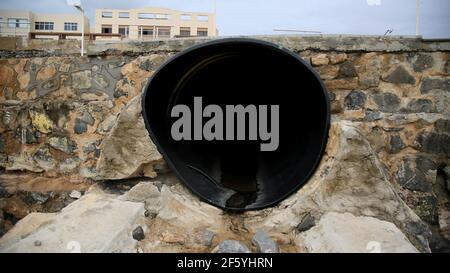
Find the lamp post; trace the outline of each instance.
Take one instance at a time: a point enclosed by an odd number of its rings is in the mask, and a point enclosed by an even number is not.
[[[81,56],[84,56],[84,10],[81,5],[81,0],[67,0],[67,4],[74,7],[75,8],[80,11],[82,16],[81,23]]]
[[[420,16],[421,2],[420,0],[416,0],[416,35],[419,36],[420,34]]]

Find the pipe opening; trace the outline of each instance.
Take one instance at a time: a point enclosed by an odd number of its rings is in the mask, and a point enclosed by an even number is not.
[[[314,71],[295,54],[270,43],[247,39],[223,39],[196,46],[181,53],[170,60],[157,71],[147,85],[143,98],[143,110],[145,123],[152,139],[176,175],[195,193],[204,200],[223,209],[239,211],[264,208],[276,204],[304,185],[314,172],[321,158],[326,144],[330,117],[328,97],[325,88]],[[172,109],[178,105],[186,105],[191,111],[191,134],[194,139],[196,126],[194,114],[197,106],[194,98],[201,98],[202,112],[209,105],[216,105],[223,110],[223,140],[194,140],[175,141],[170,131],[177,118],[172,117]],[[245,140],[237,140],[238,127],[234,119],[235,139],[226,141],[227,106],[246,106],[254,105],[256,110],[256,125],[257,138],[251,137],[251,114],[246,114]],[[271,118],[273,105],[278,105],[279,112],[278,129],[278,141],[275,151],[261,151],[262,144],[275,140],[263,139],[260,132],[261,118],[266,117],[267,133],[276,128],[272,122]],[[213,117],[201,117],[201,128]],[[260,106],[267,106],[266,116]]]

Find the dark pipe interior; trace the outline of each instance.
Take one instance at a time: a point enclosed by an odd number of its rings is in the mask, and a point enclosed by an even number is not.
[[[305,183],[313,173],[319,162],[326,144],[329,122],[329,105],[327,93],[321,82],[312,69],[293,53],[268,43],[249,39],[223,39],[197,46],[179,54],[160,68],[150,81],[143,98],[143,110],[147,128],[152,138],[172,169],[187,186],[204,200],[219,207],[230,210],[243,210],[258,209],[274,205],[288,196]],[[172,107],[178,104],[184,104],[193,109],[193,97],[203,97],[203,107],[210,104],[218,104],[225,110],[225,105],[279,105],[280,113],[279,147],[275,152],[260,152],[260,141],[174,141],[170,135],[171,126],[176,119],[170,117]]]

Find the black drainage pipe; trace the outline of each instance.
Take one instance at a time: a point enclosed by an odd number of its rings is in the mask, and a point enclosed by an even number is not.
[[[211,41],[188,49],[173,57],[158,69],[146,86],[142,102],[143,114],[146,126],[152,139],[172,170],[185,185],[203,200],[213,205],[227,210],[238,211],[260,209],[275,205],[303,186],[313,174],[320,161],[326,146],[330,120],[329,98],[326,89],[315,71],[296,54],[274,44],[259,40],[240,38],[232,38]],[[261,151],[261,143],[268,142],[261,139],[250,140],[247,131],[245,140],[203,140],[181,140],[174,140],[171,130],[174,123],[178,118],[171,116],[173,107],[177,105],[187,105],[194,115],[194,97],[202,99],[203,108],[209,105],[217,105],[224,110],[223,117],[227,105],[259,106],[263,105],[279,107],[279,142],[276,151]],[[271,123],[270,111],[268,111],[269,128],[273,127]],[[211,118],[204,117],[202,125]],[[192,117],[191,130],[195,130]],[[247,130],[251,130],[247,119]]]

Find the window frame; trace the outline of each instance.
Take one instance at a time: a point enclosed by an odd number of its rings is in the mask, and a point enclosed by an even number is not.
[[[180,31],[179,36],[182,37],[190,37],[191,35],[191,28],[189,27],[180,27]],[[185,32],[189,34],[188,35],[184,35],[181,33]]]
[[[35,30],[54,31],[54,22],[50,22],[36,21],[35,24]]]
[[[192,19],[192,15],[188,14],[181,14],[180,16],[180,20],[183,21],[191,21]]]
[[[197,36],[200,37],[208,37],[209,33],[208,28],[197,28]],[[200,35],[200,33],[201,33],[203,32],[207,35]]]
[[[154,13],[138,13],[138,19],[147,20],[170,20],[170,14]]]
[[[78,23],[74,22],[65,22],[64,25],[64,31],[78,31]]]
[[[101,17],[104,18],[113,18],[113,12],[111,11],[102,11],[101,13]],[[110,14],[110,16],[106,16],[105,14]]]
[[[209,15],[197,15],[197,21],[202,22],[208,22],[209,20]]]
[[[118,18],[123,19],[129,19],[130,17],[130,12],[119,12],[118,14]],[[126,16],[122,16],[125,14],[126,14]]]
[[[112,25],[101,25],[101,33],[104,34],[111,34],[113,33],[113,29]],[[104,29],[110,29],[110,32],[104,32]]]
[[[20,28],[22,29],[27,28],[27,27],[30,23],[28,19],[24,18],[7,18],[7,24],[8,28],[16,28],[14,29]],[[32,27],[30,26],[29,26],[30,28]]]
[[[171,27],[167,26],[157,26],[156,29],[156,35],[159,39],[159,37],[166,38],[170,38],[171,36]],[[161,35],[160,32],[163,31],[167,33],[168,34]]]
[[[145,27],[143,26],[139,28],[139,35],[141,35],[142,34],[142,37],[154,37],[155,33],[154,29],[153,27],[149,28],[151,27]],[[144,32],[148,32],[145,35]],[[152,33],[150,34],[149,35],[148,33]],[[141,31],[142,29],[142,32]]]
[[[130,30],[130,26],[128,25],[119,25],[118,30],[119,34],[126,36],[124,37],[129,37]],[[125,29],[125,33],[123,34],[121,33],[121,29]]]

